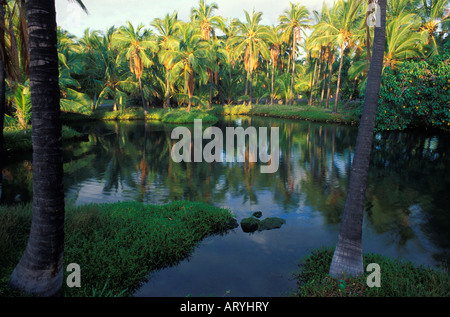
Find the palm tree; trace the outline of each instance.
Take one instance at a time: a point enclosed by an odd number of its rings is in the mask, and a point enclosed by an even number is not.
[[[313,32],[310,37],[315,45],[320,45],[323,49],[323,56],[326,61],[328,72],[327,99],[326,97],[325,109],[329,109],[329,104],[331,92],[331,86],[333,70],[333,64],[335,61],[335,43],[333,37],[330,36],[330,32],[327,30],[323,30],[319,29],[319,26],[325,23],[332,23],[331,18],[333,14],[333,8],[330,9],[326,3],[327,2],[323,2],[322,9],[320,13],[313,11],[315,17],[317,22],[314,26]],[[324,94],[325,82],[324,80],[323,92]]]
[[[341,81],[341,75],[345,49],[350,46],[352,46],[357,39],[362,36],[362,30],[360,27],[363,16],[362,4],[363,0],[339,0],[328,13],[330,17],[316,25],[316,31],[324,33],[323,38],[326,41],[330,40],[336,43],[340,48],[340,58],[338,75],[337,86],[335,96],[335,104],[333,109],[333,113],[337,113],[337,106],[339,98],[339,93]]]
[[[405,60],[408,59],[422,56],[422,49],[427,40],[428,34],[427,32],[418,32],[417,30],[420,26],[420,22],[415,14],[404,12],[398,16],[392,17],[390,21],[387,23],[386,30],[386,47],[384,59],[384,66],[389,66],[394,68]]]
[[[249,105],[252,106],[253,78],[253,72],[257,69],[260,53],[264,59],[268,60],[270,57],[268,46],[265,40],[267,37],[268,31],[266,27],[260,24],[262,15],[262,12],[256,12],[253,10],[251,16],[245,9],[244,11],[246,18],[246,22],[242,22],[237,19],[233,20],[233,26],[237,29],[237,34],[234,39],[237,44],[236,49],[236,53],[240,55],[244,53],[244,65],[249,81],[250,88],[249,95]]]
[[[99,47],[99,55],[97,63],[101,65],[101,73],[102,89],[97,100],[95,107],[96,108],[102,103],[105,98],[112,97],[114,103],[113,107],[113,111],[118,111],[118,101],[120,101],[121,97],[125,96],[125,90],[131,90],[136,86],[135,82],[129,75],[128,69],[125,66],[125,57],[127,52],[119,52],[113,48],[114,38],[116,29],[113,27],[108,29]]]
[[[159,34],[158,39],[159,51],[158,56],[160,63],[164,65],[165,73],[165,87],[164,108],[167,109],[170,105],[170,94],[171,88],[174,78],[172,71],[173,65],[171,62],[170,54],[167,54],[168,51],[172,51],[173,47],[170,46],[176,43],[173,40],[173,39],[178,30],[181,23],[178,19],[178,15],[175,10],[171,15],[167,14],[164,19],[156,18],[151,24],[156,30]]]
[[[28,293],[44,296],[61,295],[63,278],[64,222],[65,207],[63,185],[63,172],[59,89],[58,78],[58,60],[55,4],[54,0],[42,1],[25,0],[25,5],[28,27],[30,58],[30,82],[32,109],[33,173],[33,215],[28,243],[25,251],[20,261],[11,275],[10,286]]]
[[[354,157],[350,175],[349,187],[342,217],[338,241],[333,257],[329,274],[332,276],[340,276],[345,273],[354,276],[361,275],[364,271],[363,267],[362,246],[362,225],[365,196],[375,122],[382,74],[386,29],[385,31],[386,19],[386,0],[378,0],[381,11],[381,20],[375,27],[375,32],[373,46],[373,53],[367,82],[364,106],[357,137]]]
[[[175,72],[183,74],[185,85],[185,91],[187,91],[188,97],[188,106],[187,111],[189,112],[191,108],[194,93],[195,81],[195,75],[198,74],[202,82],[206,83],[208,79],[206,67],[208,61],[204,43],[201,38],[201,34],[194,29],[191,23],[185,23],[180,26],[180,39],[177,41],[178,45],[171,50],[167,52],[167,58],[171,60]]]
[[[123,27],[119,28],[118,32],[114,38],[115,45],[126,49],[126,57],[129,61],[130,70],[135,76],[138,81],[143,106],[145,115],[147,112],[147,104],[144,96],[142,84],[142,76],[145,67],[150,67],[153,63],[150,55],[158,49],[155,42],[150,39],[150,32],[144,29],[144,25],[142,23],[135,29],[129,20],[127,23],[127,27]]]
[[[439,26],[442,25],[450,20],[450,15],[448,7],[450,2],[447,0],[423,0],[419,11],[422,18],[422,25],[421,29],[425,31],[428,36],[428,40],[427,43],[429,47],[429,58],[439,54],[439,47],[437,33]]]
[[[280,57],[280,51],[283,41],[282,35],[279,27],[272,27],[268,29],[267,37],[267,41],[270,46],[270,60],[272,64],[271,85],[271,105],[274,101],[274,76],[278,65],[278,61]]]
[[[309,28],[309,23],[311,22],[308,9],[304,6],[297,4],[290,3],[290,9],[286,9],[279,19],[281,27],[286,37],[292,38],[292,46],[291,53],[292,65],[292,69],[290,94],[290,103],[292,106],[293,102],[294,80],[295,76],[296,54],[296,48],[301,39],[301,33],[304,29]]]
[[[218,5],[215,3],[208,5],[205,0],[199,0],[199,8],[191,8],[191,19],[194,24],[199,24],[201,32],[201,37],[204,41],[209,42],[211,41],[211,38],[215,33],[214,27],[223,29],[224,25],[224,21],[222,17],[213,15],[214,10],[218,10]],[[212,90],[214,78],[214,74],[218,72],[218,69],[213,70],[212,68],[208,67],[208,73],[210,85],[210,95],[209,106],[211,109],[212,97]],[[218,65],[214,62],[215,58],[213,55],[211,59],[212,63],[210,64],[216,69]],[[213,51],[210,51],[212,55],[218,50],[214,49],[218,47],[211,43]]]
[[[209,91],[210,89],[209,97],[209,109],[212,105],[213,93],[213,88],[215,85],[219,95],[223,100],[223,98],[221,87],[219,84],[219,74],[221,65],[223,65],[223,61],[227,59],[227,52],[224,47],[224,42],[216,37],[206,42],[205,46],[207,54],[208,65],[207,69],[209,81]]]
[[[201,33],[201,38],[206,41],[210,40],[212,35],[214,35],[214,28],[223,28],[224,24],[224,21],[222,17],[213,15],[213,12],[218,9],[218,5],[215,3],[208,5],[205,0],[199,0],[199,8],[191,8],[191,19],[193,23],[198,23],[200,27]]]
[[[98,95],[102,89],[102,79],[101,75],[103,72],[102,65],[98,63],[98,62],[101,57],[101,36],[99,31],[91,31],[88,27],[84,33],[83,37],[79,39],[76,45],[76,50],[82,61],[83,69],[81,73],[74,76],[77,79],[85,93],[90,96],[93,101],[92,103],[91,110],[95,110]]]

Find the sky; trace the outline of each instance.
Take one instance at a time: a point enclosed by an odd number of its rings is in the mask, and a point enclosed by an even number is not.
[[[150,22],[157,18],[163,18],[166,14],[174,11],[178,11],[178,18],[184,21],[188,21],[190,16],[191,7],[198,7],[199,0],[82,0],[89,12],[88,16],[74,1],[64,0],[56,0],[57,21],[58,25],[77,37],[81,37],[86,29],[105,31],[109,27],[114,26],[119,27],[126,24],[128,20],[135,26],[141,23],[150,28]],[[290,8],[290,2],[298,2],[292,0],[211,0],[206,3],[210,3],[214,2],[218,4],[218,9],[214,14],[229,18],[235,18],[244,19],[244,9],[250,12],[254,9],[263,12],[262,19],[262,23],[268,25],[274,25],[278,24],[278,17],[282,14],[284,10]],[[300,0],[299,3],[306,6],[310,11],[315,10],[319,10],[322,6],[323,0]],[[325,0],[328,3],[332,3],[332,0]]]

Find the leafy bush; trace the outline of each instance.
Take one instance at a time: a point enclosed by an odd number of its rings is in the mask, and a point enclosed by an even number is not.
[[[376,126],[376,130],[403,130],[407,128],[420,127],[445,130],[450,130],[450,53],[438,56],[431,60],[415,61],[408,61],[399,66],[395,70],[390,67],[385,68],[383,74],[382,86],[380,88]]]

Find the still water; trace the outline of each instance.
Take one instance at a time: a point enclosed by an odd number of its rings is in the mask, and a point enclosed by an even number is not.
[[[262,211],[263,217],[281,217],[287,222],[279,229],[244,234],[240,226],[226,235],[209,237],[202,241],[189,258],[177,265],[152,274],[148,282],[136,292],[135,296],[283,296],[296,287],[292,274],[297,271],[299,260],[312,248],[335,245],[347,188],[357,129],[350,127],[265,118],[227,117],[214,125],[225,131],[225,127],[279,127],[280,141],[280,160],[278,172],[271,174],[261,174],[259,163],[244,162],[176,163],[171,159],[170,150],[176,141],[170,138],[172,127],[158,123],[130,122],[112,122],[72,125],[74,129],[88,134],[88,140],[64,145],[65,193],[68,204],[98,203],[134,200],[150,204],[160,204],[175,200],[202,201],[232,210],[238,221],[251,215],[252,211]],[[380,133],[375,136],[368,182],[366,207],[363,226],[363,252],[374,252],[435,267],[450,261],[450,176],[450,139],[448,135],[426,135],[409,133]],[[3,203],[26,202],[32,199],[31,153],[26,153],[10,162],[4,170]],[[237,149],[237,155],[247,155],[245,149]]]

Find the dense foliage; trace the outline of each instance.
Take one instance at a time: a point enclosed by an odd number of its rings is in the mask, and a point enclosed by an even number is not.
[[[378,128],[382,130],[401,130],[411,126],[418,126],[430,128],[447,129],[450,127],[450,94],[448,91],[450,87],[450,51],[443,55],[437,56],[432,59],[420,61],[408,61],[401,65],[398,69],[394,69],[387,67],[384,72],[383,85],[380,90],[380,95],[377,122]]]

